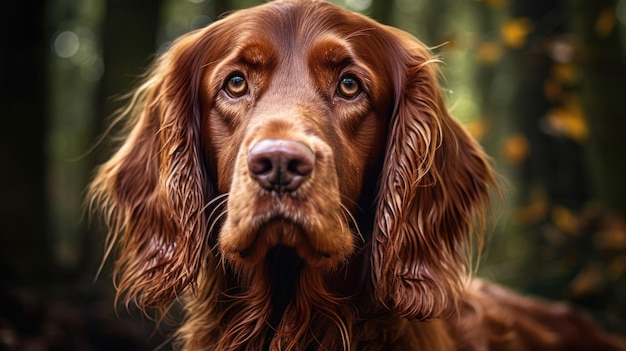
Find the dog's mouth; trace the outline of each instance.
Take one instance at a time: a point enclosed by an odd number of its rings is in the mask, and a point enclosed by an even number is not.
[[[279,247],[290,248],[305,265],[326,271],[335,269],[354,250],[353,232],[341,212],[341,206],[335,200],[324,203],[315,197],[302,199],[293,197],[284,199],[268,196],[253,196],[244,200],[243,196],[236,196],[229,200],[229,210],[218,235],[218,245],[227,262],[239,268],[261,265],[272,249]]]
[[[265,258],[266,262],[276,264],[275,262],[289,264],[298,263],[297,265],[305,264],[315,266],[323,264],[323,261],[332,257],[332,253],[322,249],[318,248],[312,240],[315,240],[314,235],[302,224],[297,222],[290,218],[277,216],[268,220],[264,223],[258,225],[254,235],[254,239],[248,246],[238,250],[237,254],[238,258],[250,264],[260,263]]]

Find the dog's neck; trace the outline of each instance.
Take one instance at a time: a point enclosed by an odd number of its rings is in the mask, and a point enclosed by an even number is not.
[[[272,306],[272,314],[270,322],[273,327],[278,325],[286,308],[293,299],[297,282],[304,265],[293,248],[279,246],[270,250],[266,259],[271,284],[272,296],[271,300]]]

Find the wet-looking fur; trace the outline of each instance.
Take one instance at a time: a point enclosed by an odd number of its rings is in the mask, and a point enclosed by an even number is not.
[[[155,63],[123,114],[127,127],[123,142],[111,158],[99,168],[90,188],[91,204],[102,213],[109,231],[109,242],[116,247],[115,276],[120,297],[143,308],[166,308],[180,298],[186,309],[185,321],[178,331],[177,346],[183,350],[500,350],[572,349],[590,344],[618,348],[622,345],[563,307],[523,298],[496,286],[469,278],[470,241],[480,241],[494,176],[485,153],[448,113],[438,82],[437,61],[423,44],[408,34],[322,1],[310,0],[280,0],[236,13],[178,39]]]

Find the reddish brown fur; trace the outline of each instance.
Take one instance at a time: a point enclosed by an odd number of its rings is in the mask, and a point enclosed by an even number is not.
[[[186,306],[186,320],[178,332],[181,350],[569,350],[572,345],[625,349],[621,341],[608,336],[572,312],[519,296],[478,280],[468,286],[470,240],[480,241],[493,175],[485,154],[447,111],[437,81],[436,60],[422,43],[405,33],[318,0],[281,0],[230,15],[206,28],[183,36],[157,61],[122,117],[128,117],[128,134],[118,151],[99,170],[90,188],[92,204],[103,211],[109,230],[110,245],[117,245],[116,285],[125,300],[144,308],[165,308],[180,297]],[[261,187],[248,170],[250,150],[261,141],[278,139],[296,142],[314,156],[313,172],[296,191],[280,195]],[[338,87],[344,77],[355,77],[362,91],[356,95],[344,96]],[[235,96],[225,86],[234,73],[244,77],[247,89]]]

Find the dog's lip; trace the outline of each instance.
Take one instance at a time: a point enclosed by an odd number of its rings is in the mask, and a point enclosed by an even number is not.
[[[288,216],[278,214],[274,214],[270,216],[265,215],[263,219],[254,223],[253,228],[254,234],[250,236],[253,240],[249,242],[247,246],[238,248],[233,248],[229,251],[245,261],[255,262],[263,257],[266,257],[270,251],[282,247],[288,248],[294,250],[303,261],[311,263],[318,262],[333,258],[333,253],[325,250],[320,250],[310,243],[312,234],[306,228],[305,224],[299,222]],[[263,237],[267,235],[270,237]]]
[[[247,248],[239,251],[238,253],[240,258],[245,259],[248,257],[253,250],[253,247],[249,247]],[[328,259],[332,257],[330,253],[318,250],[313,250],[318,257],[322,259]],[[281,244],[279,244],[268,248],[268,252],[273,249],[278,249],[284,247],[292,249],[296,249],[296,247],[294,246],[285,245]]]

